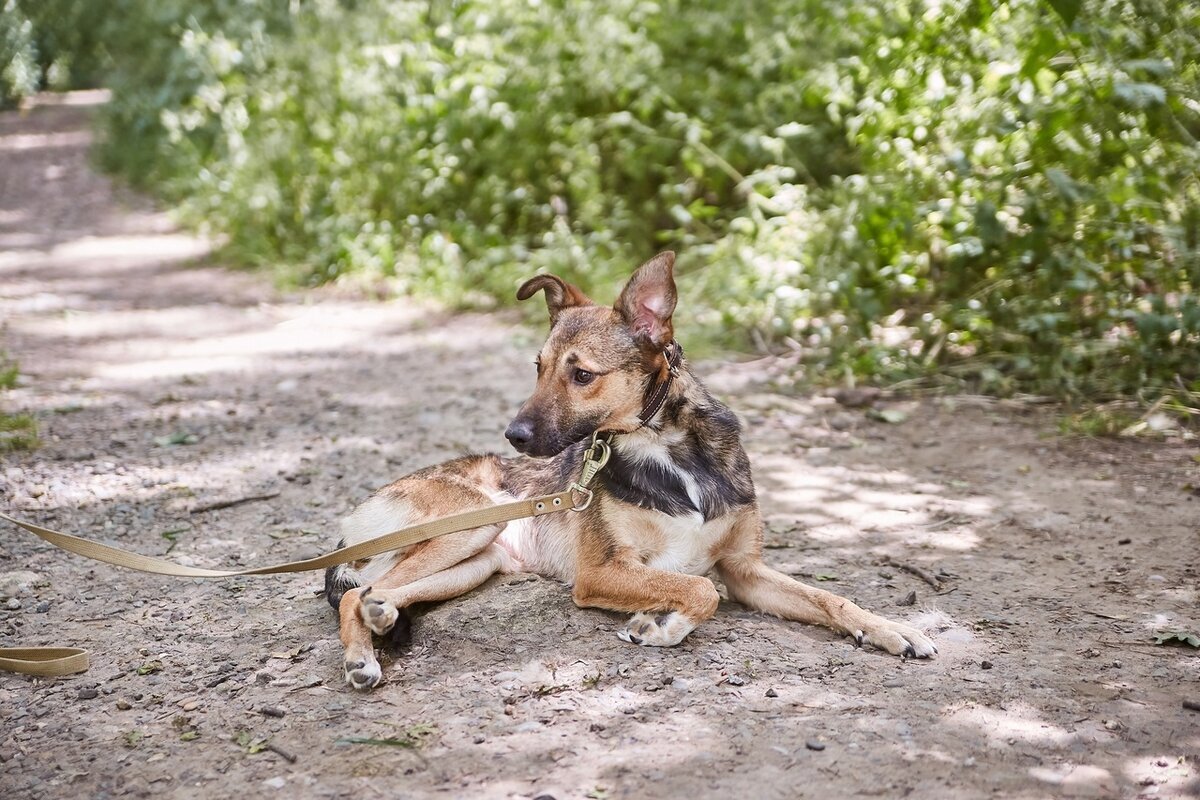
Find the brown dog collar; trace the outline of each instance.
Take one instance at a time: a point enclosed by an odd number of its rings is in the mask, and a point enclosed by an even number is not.
[[[638,428],[644,427],[661,409],[669,393],[670,388],[674,380],[679,374],[679,369],[683,356],[683,348],[678,342],[673,340],[663,351],[667,358],[668,373],[666,378],[649,390],[644,407],[639,416],[640,423]]]

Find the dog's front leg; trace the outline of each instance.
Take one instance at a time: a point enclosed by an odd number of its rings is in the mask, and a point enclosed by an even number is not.
[[[720,600],[712,581],[704,577],[673,573],[650,568],[630,556],[619,556],[600,563],[580,568],[573,592],[573,600],[579,607],[591,607],[636,613],[618,635],[622,640],[645,646],[672,646],[677,644],[701,622],[713,615]]]
[[[802,583],[767,566],[761,559],[761,519],[757,511],[747,512],[738,523],[728,551],[718,559],[717,568],[731,598],[751,608],[791,620],[821,625],[851,636],[860,644],[865,643],[902,657],[929,658],[938,650],[926,635],[912,626],[887,619],[863,609],[847,599]]]

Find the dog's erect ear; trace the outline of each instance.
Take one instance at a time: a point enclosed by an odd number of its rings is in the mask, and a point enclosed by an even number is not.
[[[673,278],[674,252],[666,251],[655,256],[637,269],[624,288],[615,306],[636,340],[641,344],[659,350],[665,348],[673,339],[672,315],[676,305],[677,295]]]
[[[544,290],[552,326],[556,321],[562,310],[569,307],[593,305],[592,301],[578,288],[553,275],[547,274],[540,274],[526,281],[517,291],[517,299],[523,301],[531,297],[540,290]]]

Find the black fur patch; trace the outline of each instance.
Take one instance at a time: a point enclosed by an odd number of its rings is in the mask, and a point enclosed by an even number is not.
[[[600,478],[609,493],[620,500],[675,516],[698,512],[708,521],[726,514],[734,507],[751,503],[756,499],[748,460],[738,442],[740,427],[735,414],[714,400],[711,405],[686,407],[686,402],[677,401],[664,408],[664,416],[673,421],[691,412],[686,437],[682,442],[669,448],[670,466],[657,461],[629,459],[616,450]],[[686,474],[695,483],[700,508],[689,494],[680,473]]]
[[[381,644],[384,650],[393,656],[410,644],[412,639],[412,628],[413,622],[411,614],[407,608],[399,608],[397,618],[393,627],[383,637],[375,637]]]
[[[339,609],[341,600],[346,591],[360,586],[351,570],[344,564],[327,568],[325,575],[325,593],[327,601],[335,611]],[[342,548],[345,544],[344,538],[338,542],[337,549]]]
[[[674,516],[679,516],[700,511],[687,493],[685,485],[676,471],[659,462],[651,460],[632,460],[614,450],[607,466],[600,474],[600,479],[608,494],[621,501]]]

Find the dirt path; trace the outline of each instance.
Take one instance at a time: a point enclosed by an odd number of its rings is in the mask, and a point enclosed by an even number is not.
[[[318,592],[319,576],[195,583],[117,571],[57,553],[6,526],[0,536],[0,645],[75,643],[93,650],[93,668],[85,675],[43,682],[0,673],[0,793],[5,797],[475,797],[500,798],[1185,797],[1200,796],[1200,714],[1182,709],[1183,699],[1200,700],[1200,660],[1190,648],[1152,646],[1155,629],[1200,631],[1200,497],[1195,445],[1073,442],[1052,435],[1052,419],[961,400],[907,405],[908,421],[888,426],[823,399],[776,396],[746,385],[758,368],[710,365],[701,369],[742,414],[770,531],[770,561],[888,614],[915,620],[935,632],[942,655],[931,663],[901,663],[820,630],[764,618],[728,604],[677,649],[639,649],[616,640],[619,616],[575,609],[562,586],[532,577],[505,577],[421,617],[412,652],[385,667],[385,685],[366,697],[344,688],[333,616]],[[5,345],[22,363],[26,380],[5,402],[38,415],[45,445],[35,452],[3,456],[2,503],[37,521],[185,563],[217,565],[297,558],[332,544],[336,520],[372,489],[410,469],[471,449],[501,448],[503,426],[531,385],[530,355],[540,335],[503,316],[444,316],[414,304],[347,301],[330,293],[282,298],[258,278],[206,265],[204,245],[87,168],[87,108],[60,104],[0,117],[0,312],[7,319]],[[278,492],[274,498],[195,515],[190,510],[213,501]],[[941,594],[888,559],[940,576]]]

